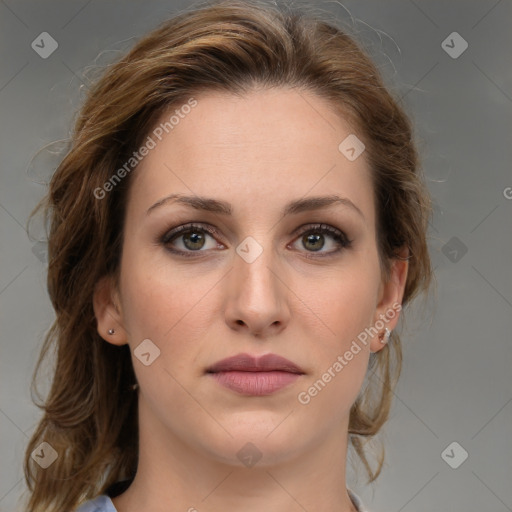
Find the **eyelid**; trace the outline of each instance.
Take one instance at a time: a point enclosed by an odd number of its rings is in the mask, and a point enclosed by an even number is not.
[[[169,243],[170,240],[175,237],[182,232],[188,232],[194,229],[203,230],[212,235],[214,235],[220,238],[223,238],[219,231],[215,228],[207,224],[201,223],[188,223],[165,231],[162,237],[160,237],[162,243]]]
[[[299,236],[304,233],[317,230],[320,231],[324,231],[333,235],[336,235],[344,238],[348,244],[352,242],[343,230],[334,227],[329,224],[323,223],[308,223],[299,227],[295,230],[293,234]]]

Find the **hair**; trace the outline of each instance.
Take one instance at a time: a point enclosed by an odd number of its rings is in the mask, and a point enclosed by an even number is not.
[[[388,277],[393,259],[404,257],[400,250],[407,248],[408,271],[402,305],[409,303],[420,291],[427,291],[432,277],[426,237],[431,210],[430,198],[422,179],[410,119],[385,86],[371,58],[345,30],[295,7],[271,5],[253,1],[228,0],[196,6],[169,19],[141,39],[123,58],[110,65],[91,87],[76,118],[70,147],[51,178],[48,193],[31,215],[43,209],[48,231],[48,263],[47,286],[56,317],[46,336],[32,377],[32,400],[44,413],[28,444],[24,459],[24,472],[30,495],[26,509],[31,512],[72,510],[82,502],[104,492],[110,485],[135,475],[138,461],[138,395],[128,388],[136,381],[128,345],[114,346],[99,337],[92,301],[95,284],[104,276],[119,277],[119,272],[127,195],[134,172],[129,173],[99,200],[95,194],[137,149],[166,109],[184,104],[194,95],[213,90],[242,96],[257,88],[285,87],[310,92],[325,100],[356,127],[365,147],[374,189],[378,254],[383,274]],[[375,471],[369,464],[363,443],[378,433],[389,416],[393,392],[401,370],[402,354],[400,336],[394,331],[387,345],[370,357],[371,380],[350,409],[348,439],[366,468],[369,483],[378,478],[385,454],[378,459]],[[35,386],[41,365],[53,347],[55,354],[53,377],[46,399],[37,404],[33,393],[41,398]],[[44,440],[59,454],[56,460],[44,470],[30,456]]]

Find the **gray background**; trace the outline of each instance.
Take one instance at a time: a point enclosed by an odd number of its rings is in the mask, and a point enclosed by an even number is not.
[[[372,512],[429,512],[433,510],[512,512],[512,354],[510,327],[512,304],[511,239],[512,188],[511,158],[512,84],[510,53],[512,46],[512,3],[508,1],[363,1],[309,3],[330,10],[337,19],[352,26],[404,103],[415,124],[425,173],[436,206],[429,242],[438,283],[436,296],[409,308],[404,335],[404,365],[390,420],[383,431],[387,457],[382,476],[371,486],[351,474],[348,482]],[[58,161],[58,155],[38,151],[47,144],[68,137],[74,113],[89,79],[83,75],[93,66],[111,62],[160,21],[191,3],[171,1],[31,1],[0,0],[0,156],[0,248],[1,374],[0,399],[0,511],[12,511],[25,488],[21,463],[24,449],[41,413],[30,401],[29,383],[42,339],[54,316],[46,293],[44,246],[28,239],[25,230],[26,217],[44,193],[44,185]],[[58,42],[58,48],[47,60],[40,57],[30,45],[45,30]],[[469,43],[467,50],[454,60],[441,44],[455,30]],[[446,463],[441,454],[455,440],[459,445],[444,459],[457,462],[464,450],[470,455],[456,470]]]

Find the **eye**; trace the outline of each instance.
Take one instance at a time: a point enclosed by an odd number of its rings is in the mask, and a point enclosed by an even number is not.
[[[316,224],[299,228],[299,238],[295,243],[300,242],[307,250],[307,252],[319,253],[319,257],[330,256],[341,251],[342,250],[351,246],[353,240],[349,240],[344,232],[327,224]],[[334,250],[326,251],[321,250],[330,245],[335,247]],[[333,240],[335,243],[326,243],[326,238]]]
[[[212,237],[221,235],[212,227],[205,225],[187,224],[173,229],[164,234],[160,242],[171,252],[186,256],[193,256],[192,252],[205,252],[201,249],[213,249],[219,246]],[[209,237],[215,242],[208,247],[206,243]],[[175,248],[177,244],[179,248]]]
[[[186,224],[167,231],[160,239],[160,243],[170,252],[184,257],[194,257],[198,253],[217,248],[223,249],[227,248],[222,244],[217,242],[214,238],[222,238],[219,232],[211,226],[200,224]],[[308,258],[332,256],[351,246],[352,242],[343,231],[326,224],[305,225],[295,231],[299,238],[292,245],[301,242],[309,254]],[[334,246],[334,250],[326,251],[321,251],[326,247]],[[210,246],[207,245],[208,238],[211,238]]]

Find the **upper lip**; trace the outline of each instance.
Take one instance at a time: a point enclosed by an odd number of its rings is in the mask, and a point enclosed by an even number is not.
[[[269,354],[259,357],[255,357],[245,353],[243,353],[218,361],[206,370],[207,373],[215,373],[225,371],[241,371],[254,372],[277,371],[283,371],[291,373],[301,374],[305,373],[302,369],[291,361],[283,357],[276,354]]]

